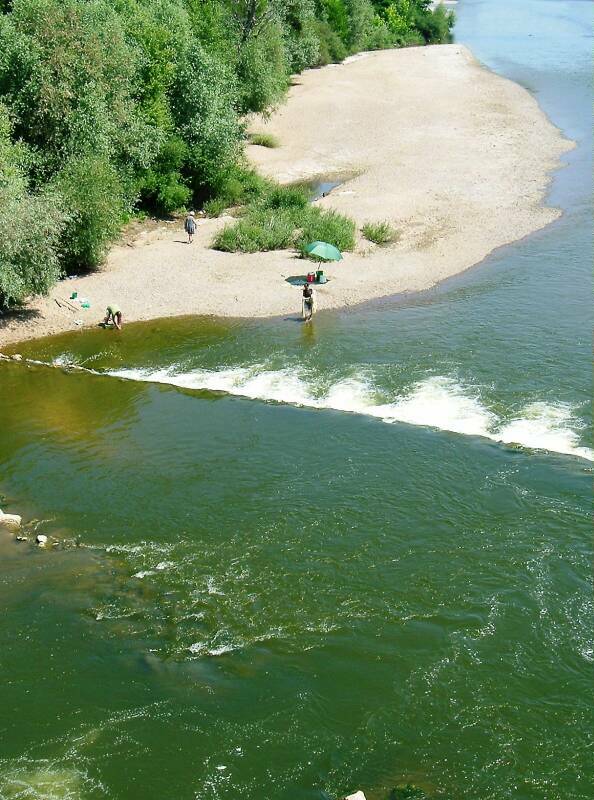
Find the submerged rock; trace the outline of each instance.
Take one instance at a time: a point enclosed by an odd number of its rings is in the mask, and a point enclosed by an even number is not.
[[[3,513],[0,509],[0,525],[10,529],[17,529],[21,528],[22,518],[20,515],[13,514],[9,514]]]
[[[421,787],[411,783],[403,783],[393,788],[389,796],[389,800],[427,800],[427,795]]]

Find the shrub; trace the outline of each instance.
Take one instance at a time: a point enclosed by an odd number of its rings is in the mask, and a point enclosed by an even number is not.
[[[242,166],[236,166],[224,174],[213,189],[212,196],[219,198],[225,202],[226,207],[252,203],[267,193],[273,184],[266,178],[256,173],[253,169]]]
[[[219,217],[226,209],[228,206],[224,199],[219,197],[215,197],[217,198],[212,198],[203,204],[203,209],[208,217],[215,218]]]
[[[185,143],[179,137],[173,136],[165,142],[155,162],[154,166],[146,171],[139,185],[140,197],[145,205],[161,213],[169,214],[185,207],[191,198],[191,191],[183,181],[180,173],[187,155],[187,149]]]
[[[264,177],[251,168],[240,168],[235,169],[233,175],[234,179],[238,181],[241,186],[241,198],[245,203],[250,203],[266,194],[274,184],[269,179]]]
[[[281,186],[273,186],[268,192],[264,194],[260,201],[261,207],[272,209],[304,209],[309,207],[310,196],[305,187],[291,186],[287,187]]]
[[[396,240],[399,236],[399,232],[394,229],[387,221],[382,222],[370,222],[363,224],[362,231],[366,239],[379,245],[387,244]]]
[[[302,226],[297,246],[302,256],[306,256],[305,247],[313,241],[322,241],[330,243],[342,251],[349,251],[355,248],[355,223],[349,218],[333,210],[324,210],[314,206],[310,208]]]
[[[373,39],[376,17],[372,4],[370,0],[343,0],[348,18],[348,28],[346,42],[348,48],[350,52],[357,52],[363,50],[370,49]]]
[[[188,147],[189,159],[194,193],[215,187],[236,163],[242,134],[242,129],[236,110],[238,99],[237,80],[229,65],[207,51],[196,42],[181,55],[174,77],[171,91],[173,115],[179,130]]]
[[[60,198],[47,192],[35,195],[29,191],[24,169],[27,159],[27,151],[21,146],[11,143],[12,128],[6,108],[0,104],[0,230],[0,307],[22,302],[29,295],[46,293],[60,275],[59,252],[59,241],[65,220]]]
[[[345,4],[343,0],[320,0],[321,9],[325,20],[333,31],[337,34],[341,41],[346,45],[349,35],[349,18]]]
[[[438,5],[433,11],[422,9],[417,10],[415,16],[415,26],[418,30],[422,38],[421,43],[434,44],[448,43],[452,41],[452,36],[451,32],[455,22],[455,17],[454,13],[449,11],[442,5]]]
[[[293,214],[289,211],[265,209],[250,212],[235,224],[227,225],[217,234],[213,243],[214,249],[230,252],[243,252],[250,253],[264,251],[284,249],[292,245],[295,234],[295,222]]]
[[[102,157],[88,156],[71,160],[56,178],[53,185],[61,196],[69,216],[69,223],[63,235],[62,246],[65,264],[68,269],[95,268],[102,262],[108,244],[116,237],[123,221],[126,208],[124,186],[115,168]]]
[[[321,21],[316,21],[316,31],[319,41],[319,50],[318,65],[323,66],[328,64],[341,62],[348,54],[345,44],[338,34],[331,27],[327,22]]]
[[[279,186],[269,182],[247,208],[245,215],[238,222],[228,225],[216,235],[213,244],[214,249],[232,252],[254,252],[281,249],[293,246],[297,240],[297,248],[305,256],[305,246],[314,240],[318,239],[329,242],[342,250],[352,250],[355,244],[355,225],[353,221],[331,210],[327,211],[311,205],[309,192],[305,186]]]
[[[7,306],[23,302],[29,295],[46,294],[60,276],[59,243],[65,220],[59,197],[48,193],[33,195],[26,192],[13,194],[9,199],[4,191],[0,191],[0,225],[2,232],[0,239],[0,306]]]
[[[267,133],[251,133],[248,138],[251,144],[268,148],[275,148],[279,147],[279,140],[273,134]]]
[[[237,70],[239,82],[239,106],[242,113],[253,112],[265,113],[272,107],[279,103],[289,85],[290,76],[284,47],[282,29],[276,24],[268,27],[265,36],[253,37],[246,42],[241,50]]]
[[[313,0],[293,0],[289,3],[279,4],[282,9],[282,17],[284,33],[284,42],[286,57],[290,72],[297,73],[308,67],[317,65],[319,57],[319,42],[316,32],[315,21],[315,8]]]

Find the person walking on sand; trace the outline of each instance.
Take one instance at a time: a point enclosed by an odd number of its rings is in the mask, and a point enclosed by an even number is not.
[[[185,231],[188,235],[188,243],[192,243],[194,234],[195,234],[197,226],[197,222],[195,216],[195,211],[190,211],[186,218],[184,226]]]
[[[123,322],[122,321],[122,313],[119,307],[114,304],[112,304],[106,307],[106,316],[103,322],[103,325],[106,326],[112,322],[118,330],[121,330]]]

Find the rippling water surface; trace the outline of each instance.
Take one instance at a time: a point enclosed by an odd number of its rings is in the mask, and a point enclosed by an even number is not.
[[[592,604],[589,531],[591,463],[590,293],[590,73],[589,4],[577,1],[519,3],[462,0],[457,33],[487,64],[526,85],[565,133],[579,142],[552,188],[552,201],[566,210],[563,219],[430,293],[319,316],[307,327],[289,319],[243,323],[187,319],[128,325],[118,337],[101,330],[30,343],[20,351],[45,363],[83,365],[90,373],[19,364],[0,365],[0,476],[9,502],[62,544],[44,552],[0,538],[0,730],[0,798],[284,799],[324,800],[363,786],[370,800],[384,800],[392,786],[412,782],[429,798],[543,800],[592,798]]]

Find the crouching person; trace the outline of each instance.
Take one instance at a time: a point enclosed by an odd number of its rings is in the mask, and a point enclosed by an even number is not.
[[[120,309],[117,305],[113,304],[106,307],[106,317],[104,318],[103,325],[106,326],[112,324],[119,330],[121,330],[123,322],[122,319],[122,313]]]

